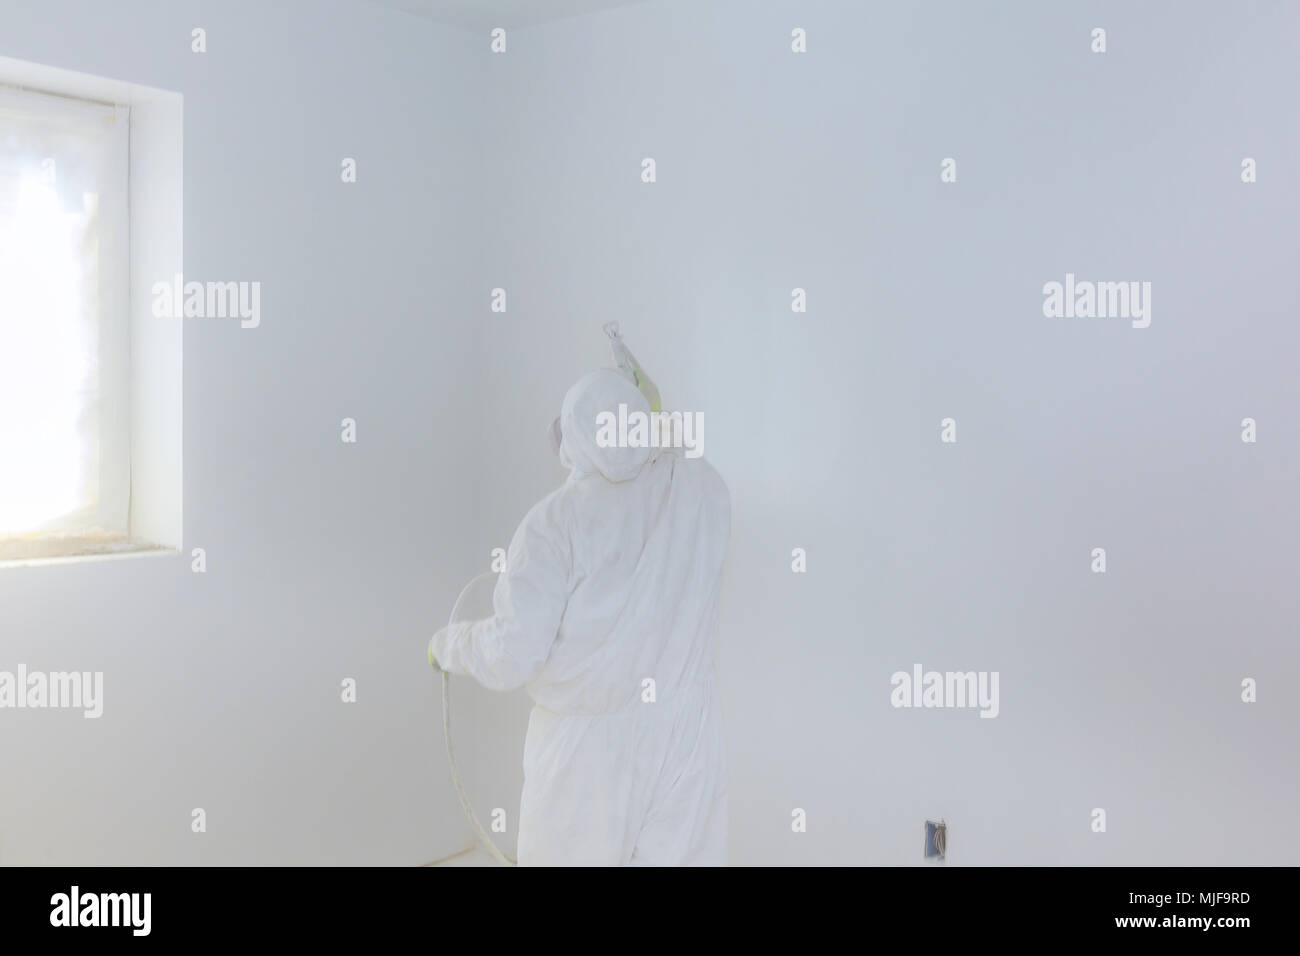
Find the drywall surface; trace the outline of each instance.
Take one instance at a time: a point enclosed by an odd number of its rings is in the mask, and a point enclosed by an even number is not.
[[[261,282],[261,324],[251,329],[230,318],[184,318],[184,556],[0,570],[0,669],[103,672],[102,717],[61,710],[0,711],[0,864],[420,864],[469,844],[442,755],[435,684],[425,662],[425,643],[466,577],[476,482],[464,452],[475,443],[473,327],[466,321],[479,239],[474,230],[477,108],[462,92],[480,68],[466,33],[360,3],[327,3],[16,2],[2,1],[0,55],[176,90],[185,96],[185,264],[187,280]],[[356,183],[341,181],[344,158],[357,160]],[[193,29],[206,30],[206,53],[191,52]],[[356,443],[341,441],[344,418],[356,421]],[[191,571],[195,547],[205,551],[206,573]],[[192,831],[193,810],[205,810],[206,833]],[[355,680],[355,704],[342,701],[345,679]]]
[[[1300,788],[1292,738],[1297,716],[1294,466],[1298,444],[1294,252],[1300,136],[1290,82],[1298,12],[1270,5],[1248,16],[1199,4],[1095,5],[1084,15],[1055,6],[714,1],[649,3],[518,31],[490,65],[492,108],[484,159],[492,205],[484,270],[508,295],[508,312],[485,320],[484,524],[503,542],[526,507],[554,484],[542,437],[568,383],[607,358],[599,324],[615,318],[671,407],[704,414],[706,453],[732,488],[734,525],[720,644],[732,791],[731,859],[737,863],[920,864],[924,819],[947,819],[950,864],[1294,863],[1284,841],[1259,839],[1261,823],[1285,818]],[[924,671],[999,674],[998,716],[982,719],[979,708],[893,707],[891,677]],[[1043,287],[1077,280],[1151,282],[1149,319],[1046,317]],[[517,790],[516,753],[505,751],[495,771],[501,794]],[[1258,158],[1258,183],[1241,182],[1242,158]],[[1091,52],[1095,26],[1108,29],[1107,53]],[[1258,702],[1241,701],[1243,679],[1258,680]],[[1258,442],[1241,441],[1245,417],[1258,421]],[[791,52],[793,29],[806,29],[807,53]],[[793,549],[806,549],[807,573],[792,572]],[[807,312],[792,312],[793,289],[806,290]],[[1106,549],[1107,571],[1094,574],[1093,548]],[[806,810],[807,832],[791,832],[794,810]],[[1106,810],[1106,832],[1093,832],[1093,809]],[[946,158],[956,160],[956,182],[940,180]],[[642,181],[644,159],[655,160],[656,182]]]

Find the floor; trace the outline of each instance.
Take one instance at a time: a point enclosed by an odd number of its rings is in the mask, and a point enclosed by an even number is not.
[[[443,859],[426,864],[426,866],[447,867],[490,867],[499,865],[490,855],[479,846],[475,845]]]

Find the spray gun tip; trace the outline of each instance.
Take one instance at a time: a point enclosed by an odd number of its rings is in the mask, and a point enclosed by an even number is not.
[[[619,326],[618,322],[614,321],[603,324],[603,331],[612,339],[619,338]]]

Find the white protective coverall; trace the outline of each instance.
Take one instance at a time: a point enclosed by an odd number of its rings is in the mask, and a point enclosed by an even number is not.
[[[720,578],[730,530],[730,497],[722,478],[703,458],[687,458],[680,449],[600,447],[595,438],[599,412],[650,411],[642,392],[616,371],[603,369],[582,378],[565,396],[561,414],[561,461],[571,471],[565,483],[530,509],[514,536],[494,592],[494,617],[451,625],[435,634],[429,646],[439,666],[454,674],[469,674],[490,689],[526,688],[535,702],[526,735],[518,853],[520,865],[723,865],[727,839],[726,783],[721,718],[715,687],[714,660]]]

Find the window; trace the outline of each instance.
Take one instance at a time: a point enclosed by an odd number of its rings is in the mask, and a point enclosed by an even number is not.
[[[127,187],[129,109],[21,91],[0,89],[0,410],[0,538],[77,535],[109,541],[128,537],[129,472],[128,395],[129,330]]]
[[[0,59],[0,564],[173,549],[180,546],[180,320],[149,320],[152,279],[180,272],[180,96]]]

